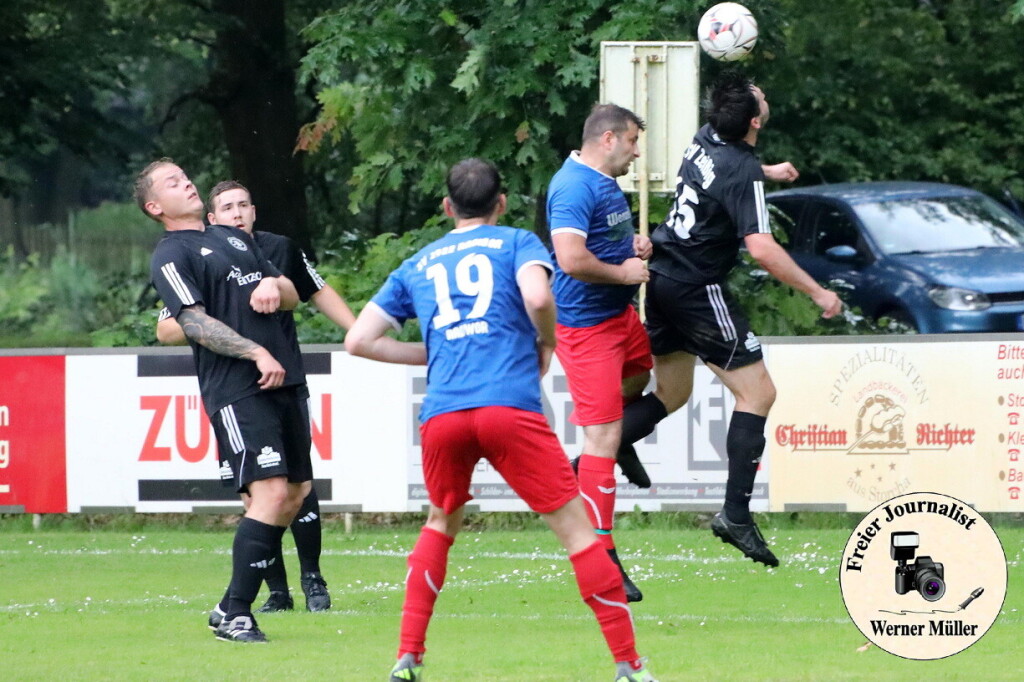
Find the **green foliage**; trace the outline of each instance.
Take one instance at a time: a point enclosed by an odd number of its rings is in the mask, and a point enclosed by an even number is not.
[[[386,193],[399,191],[436,198],[447,168],[462,157],[479,156],[495,162],[503,172],[510,196],[510,223],[533,225],[538,214],[535,203],[566,154],[578,144],[581,125],[597,95],[600,40],[631,39],[678,40],[680,27],[696,24],[700,6],[695,2],[676,2],[583,0],[575,3],[425,0],[413,3],[370,0],[351,4],[316,19],[303,33],[312,46],[303,61],[302,78],[319,86],[320,116],[305,132],[312,150],[325,138],[337,144],[348,138],[354,150],[349,209],[355,211],[373,204]]]
[[[896,3],[879,0],[838,0],[826,4],[804,0],[779,2],[779,13],[785,17],[785,50],[769,63],[759,65],[774,114],[764,139],[772,158],[789,158],[802,170],[805,182],[891,179],[940,181],[968,185],[995,195],[1006,186],[1017,195],[1024,194],[1024,180],[1018,172],[1024,157],[1024,51],[1020,50],[1020,26],[1008,21],[1007,9],[982,0],[946,0],[924,3]]]
[[[13,247],[8,246],[0,263],[0,325],[4,330],[4,336],[16,336],[24,333],[34,322],[47,292],[47,282],[40,277],[38,256],[33,255],[26,261],[19,262],[14,256]]]
[[[361,310],[383,284],[389,274],[424,246],[444,235],[451,227],[450,220],[441,216],[435,216],[422,227],[402,234],[386,233],[373,238],[368,241],[363,252],[348,259],[344,262],[337,262],[338,252],[327,250],[325,254],[326,260],[317,266],[319,272],[343,297],[356,314]],[[337,343],[342,336],[341,331],[322,315],[316,314],[306,305],[295,313],[300,339],[302,343]],[[420,340],[419,328],[415,320],[410,320],[398,336],[402,340]]]

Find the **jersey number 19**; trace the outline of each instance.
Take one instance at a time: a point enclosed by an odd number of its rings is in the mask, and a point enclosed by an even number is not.
[[[487,256],[478,253],[465,256],[455,266],[455,286],[462,295],[474,297],[472,307],[465,319],[481,318],[485,315],[491,303],[493,291],[493,268],[490,260]],[[464,319],[452,303],[448,271],[444,264],[437,263],[426,269],[426,277],[433,282],[438,313],[432,319],[433,329],[440,329]],[[471,275],[475,268],[476,278]]]

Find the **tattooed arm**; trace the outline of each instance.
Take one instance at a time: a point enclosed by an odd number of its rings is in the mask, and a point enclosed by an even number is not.
[[[187,337],[195,342],[216,353],[230,357],[253,360],[261,374],[258,383],[261,389],[274,389],[282,386],[285,376],[285,370],[275,358],[263,347],[251,340],[240,335],[227,325],[205,313],[205,308],[200,305],[193,305],[182,309],[178,315],[177,320]]]

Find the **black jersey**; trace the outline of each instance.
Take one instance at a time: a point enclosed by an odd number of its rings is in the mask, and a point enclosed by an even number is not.
[[[764,173],[752,147],[743,141],[724,142],[707,123],[698,132],[686,151],[679,171],[675,200],[665,221],[653,233],[654,254],[649,265],[650,269],[676,281],[693,284],[708,284],[721,282],[736,263],[741,241],[747,234],[770,233],[767,209],[764,196]]]
[[[211,224],[204,230],[183,230],[166,232],[158,244],[151,260],[151,279],[173,317],[177,317],[183,307],[199,304],[203,306],[207,314],[230,327],[239,334],[266,348],[286,371],[284,386],[304,385],[305,381],[298,345],[287,336],[277,314],[268,315],[254,312],[249,303],[251,294],[263,276],[279,276],[281,272],[266,259],[249,235],[236,228]],[[258,385],[260,374],[254,362],[217,354],[191,340],[200,387],[207,413],[212,415],[224,406],[261,391]]]
[[[315,269],[299,246],[290,238],[270,232],[254,231],[252,237],[265,257],[293,282],[301,301],[308,302],[310,298],[324,287],[326,283]],[[288,341],[298,349],[298,335],[293,312],[289,310],[280,310],[276,314]]]

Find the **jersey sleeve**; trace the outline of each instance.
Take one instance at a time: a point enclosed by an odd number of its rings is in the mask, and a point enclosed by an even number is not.
[[[589,233],[591,216],[594,210],[596,200],[586,183],[576,182],[563,182],[560,177],[558,182],[554,182],[549,189],[548,207],[548,222],[550,234],[569,233],[576,234],[586,239]]]
[[[293,240],[288,239],[288,266],[282,268],[285,274],[294,284],[301,300],[305,302],[322,289],[326,284],[325,280],[318,273],[304,252]]]
[[[194,305],[204,305],[200,287],[201,273],[197,269],[196,263],[182,244],[172,241],[163,241],[156,247],[151,262],[151,278],[158,293],[172,316],[176,318],[182,308]]]
[[[533,265],[539,265],[548,270],[550,277],[553,273],[553,267],[549,253],[536,234],[523,230],[516,230],[515,235],[516,242],[514,266],[517,280],[522,271],[527,267]]]
[[[373,306],[396,330],[400,330],[405,321],[416,316],[414,303],[410,288],[406,280],[409,271],[407,263],[390,275],[382,287],[368,304],[368,307]]]
[[[722,202],[724,207],[737,229],[737,237],[741,239],[749,234],[771,233],[765,196],[763,172],[755,159],[749,164],[745,165],[734,182],[729,184],[727,193]]]

